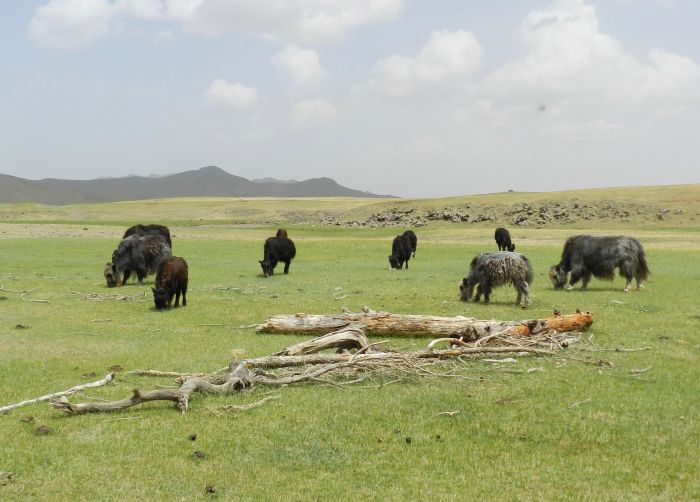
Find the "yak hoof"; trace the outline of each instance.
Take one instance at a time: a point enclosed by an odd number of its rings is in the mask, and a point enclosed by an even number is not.
[[[623,292],[627,292],[626,293],[631,291],[631,288],[629,287],[625,287],[623,290]]]
[[[570,285],[567,285],[566,288],[567,291],[570,291],[574,289],[574,287]]]

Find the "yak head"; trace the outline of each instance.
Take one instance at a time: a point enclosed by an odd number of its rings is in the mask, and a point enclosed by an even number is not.
[[[567,273],[562,269],[560,265],[554,265],[550,267],[549,273],[549,277],[555,289],[563,289],[567,282]]]
[[[469,301],[472,297],[473,293],[474,285],[466,276],[459,285],[460,293],[460,301]]]
[[[156,288],[152,288],[155,306],[156,310],[163,310],[169,308],[170,295],[168,289],[161,287]]]
[[[400,269],[402,265],[402,263],[400,263],[397,255],[392,254],[388,257],[391,269]]]
[[[264,277],[266,277],[270,276],[274,274],[273,266],[270,260],[259,260],[263,273]]]
[[[513,243],[511,243],[509,247],[508,245],[508,251],[513,252],[515,251],[515,244]]]
[[[104,276],[106,280],[108,288],[116,287],[120,282],[121,277],[112,262],[108,262],[105,266],[104,271]]]

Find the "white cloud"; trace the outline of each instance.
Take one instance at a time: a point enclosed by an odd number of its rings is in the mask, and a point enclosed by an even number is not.
[[[691,59],[655,49],[649,52],[649,63],[639,60],[624,50],[616,40],[600,31],[595,9],[579,0],[563,0],[546,9],[530,13],[522,24],[522,35],[528,54],[523,60],[508,63],[484,80],[484,94],[506,105],[529,101],[535,106],[545,105],[573,118],[577,117],[586,121],[594,119],[630,119],[636,114],[662,113],[677,106],[695,94],[700,80],[700,67]]]
[[[309,128],[320,123],[327,122],[335,118],[337,114],[337,109],[333,104],[327,101],[318,99],[307,100],[296,103],[292,109],[291,124],[294,129],[302,129]]]
[[[467,31],[437,31],[433,32],[428,42],[414,58],[396,55],[380,59],[374,66],[368,86],[374,91],[395,96],[407,96],[425,84],[446,83],[454,83],[463,84],[480,66],[483,49],[472,34]]]
[[[74,49],[86,46],[109,33],[112,28],[112,22],[116,11],[114,5],[110,4],[108,0],[51,0],[46,4],[37,8],[35,15],[30,22],[27,31],[27,36],[41,47],[52,49]]]
[[[230,83],[223,79],[217,79],[208,87],[204,94],[206,101],[209,106],[216,107],[223,106],[237,108],[246,108],[254,105],[259,101],[255,87],[249,87],[237,82]]]
[[[50,0],[47,4],[38,7],[28,29],[29,36],[41,47],[60,49],[72,49],[85,46],[106,35],[111,31],[115,19],[172,22],[191,32],[212,36],[233,32],[243,32],[273,40],[307,43],[331,42],[341,40],[350,30],[364,25],[389,21],[395,18],[403,11],[404,0],[161,0],[88,0]]]
[[[295,45],[288,45],[273,57],[272,62],[275,67],[290,81],[295,85],[301,87],[309,87],[313,88],[317,87],[328,79],[328,73],[321,66],[317,53],[313,50],[304,50]]]

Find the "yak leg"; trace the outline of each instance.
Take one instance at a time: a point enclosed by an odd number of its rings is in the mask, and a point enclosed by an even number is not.
[[[626,279],[626,285],[623,291],[628,293],[631,289],[632,285],[632,281],[634,274],[634,265],[629,261],[627,260],[620,263],[620,275]],[[639,282],[637,279],[637,285]]]
[[[408,268],[408,263],[410,258],[407,258],[405,262],[405,266],[407,270]]]
[[[577,266],[573,268],[572,267],[569,284],[566,288],[570,290],[573,289],[575,284],[580,280],[583,274],[581,267]],[[585,285],[584,288],[585,290]]]
[[[284,274],[288,274],[291,261],[292,260],[290,260],[283,262],[285,263],[284,270]]]
[[[186,299],[186,295],[187,283],[185,283],[182,287],[181,289],[182,293],[182,303],[183,307],[187,305]]]
[[[124,270],[122,281],[122,285],[126,285],[126,283],[129,278],[131,274],[131,270],[129,269],[125,269],[127,270]]]
[[[484,286],[482,290],[484,295],[484,304],[488,304],[490,301],[490,297],[492,290],[493,289],[489,286]]]
[[[180,295],[180,290],[178,287],[175,292],[175,302],[174,306],[177,307],[179,307]]]
[[[476,293],[474,297],[473,301],[477,303],[479,302],[483,293],[482,287],[481,284],[479,284],[476,289]]]
[[[517,305],[521,304],[520,303],[521,291],[525,296],[525,303],[523,307],[524,308],[528,308],[530,304],[529,286],[527,282],[523,281],[520,285],[518,291],[518,298],[516,304]]]
[[[591,273],[589,272],[585,272],[582,277],[582,289],[586,289],[591,279]]]

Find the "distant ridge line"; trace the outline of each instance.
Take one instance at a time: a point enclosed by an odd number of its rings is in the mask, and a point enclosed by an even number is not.
[[[115,178],[102,178],[87,180],[70,180],[49,178],[40,180],[29,180],[0,173],[0,203],[32,202],[53,205],[63,205],[81,203],[100,203],[169,198],[186,197],[345,197],[372,198],[393,198],[393,195],[381,195],[345,187],[328,177],[314,178],[301,181],[280,181],[269,177],[254,181],[231,174],[215,165],[164,176],[130,176]]]

